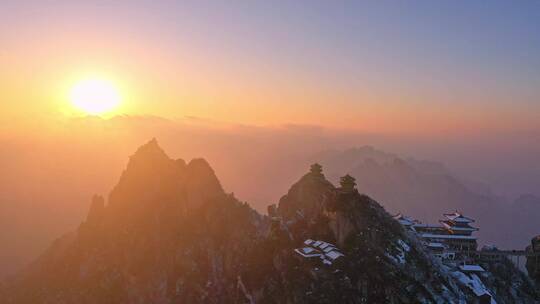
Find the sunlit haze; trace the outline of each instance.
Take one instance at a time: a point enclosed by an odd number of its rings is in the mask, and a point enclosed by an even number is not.
[[[8,303],[195,303],[202,298],[208,303],[401,303],[467,303],[476,292],[455,290],[465,276],[471,280],[467,286],[479,285],[474,276],[441,274],[432,268],[440,264],[422,260],[425,251],[412,247],[433,244],[438,250],[473,251],[450,268],[483,256],[475,250],[491,243],[526,258],[525,249],[540,229],[540,0],[490,1],[413,0],[333,1],[312,0],[240,1],[161,0],[69,1],[0,0],[0,304],[6,294],[27,299]],[[316,237],[342,248],[355,265],[320,275],[330,263],[289,277],[290,273],[304,269],[300,258],[290,256],[305,239]],[[429,232],[445,233],[445,241],[466,236],[466,246],[455,248],[437,239],[415,244],[390,215],[401,213],[415,218]],[[534,290],[515,276],[490,280],[485,287],[497,286],[497,303],[540,303],[534,302],[507,300]],[[54,261],[11,282],[22,285],[17,296],[5,291],[3,278],[19,273],[43,252]],[[441,215],[458,210],[475,219],[471,227],[441,228]],[[316,298],[321,292],[347,284],[347,288]],[[20,284],[37,272],[33,286]],[[314,290],[291,290],[298,282]],[[429,279],[419,283],[414,269]],[[508,291],[499,286],[519,286],[525,288]],[[276,252],[283,255],[260,262],[265,257]],[[402,278],[396,288],[385,284]],[[360,292],[381,297],[361,298]],[[381,282],[370,285],[366,282],[375,277]],[[315,276],[329,281],[310,282]],[[336,224],[353,217],[361,220]],[[413,293],[430,293],[414,299]],[[501,275],[511,272],[494,267]],[[305,228],[316,222],[316,231]],[[248,268],[257,272],[245,277]],[[45,251],[53,243],[55,250]]]
[[[307,5],[293,2],[276,5],[260,1],[231,4],[226,2],[208,3],[196,1],[171,2],[167,1],[107,2],[58,1],[33,4],[27,1],[2,2],[1,21],[0,86],[6,106],[3,114],[22,115],[35,112],[60,116],[66,102],[63,98],[70,85],[90,71],[108,75],[125,86],[126,102],[122,115],[155,115],[168,118],[199,117],[213,120],[260,125],[295,123],[365,130],[370,132],[439,134],[448,132],[537,130],[540,110],[538,101],[540,42],[537,33],[540,5],[537,1],[524,1],[518,5],[508,2],[466,3],[418,1],[394,4],[385,1],[332,3],[315,1]]]
[[[116,87],[111,83],[105,80],[97,79],[86,79],[76,83],[70,91],[70,99],[74,106],[86,114],[99,115],[105,114],[113,110],[120,105],[121,97]]]

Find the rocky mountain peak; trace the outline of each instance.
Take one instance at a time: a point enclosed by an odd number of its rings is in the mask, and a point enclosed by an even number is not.
[[[130,158],[127,167],[122,174],[118,183],[110,194],[109,201],[110,206],[127,205],[132,205],[141,200],[154,200],[167,193],[174,187],[180,173],[176,162],[168,157],[158,144],[156,139],[154,139],[142,146]]]
[[[280,199],[278,208],[269,208],[270,218],[261,216],[247,205],[224,193],[219,181],[209,164],[203,159],[194,159],[187,164],[182,160],[171,160],[153,139],[137,151],[111,194],[107,206],[103,197],[94,197],[86,220],[76,233],[59,239],[24,273],[0,288],[0,302],[14,304],[35,303],[328,303],[477,303],[478,298],[466,274],[451,272],[426,251],[422,243],[387,213],[379,203],[355,190],[353,177],[345,176],[341,188],[337,188],[324,177],[322,166],[316,164]],[[535,293],[525,281],[516,277],[506,278],[496,273],[511,272],[511,266],[496,264],[503,269],[473,282],[477,285],[487,284],[500,303],[537,303]],[[512,291],[501,286],[517,285]],[[524,301],[515,301],[517,292]]]
[[[284,217],[288,219],[295,218],[299,216],[311,219],[318,216],[324,208],[325,203],[329,197],[333,195],[334,186],[325,178],[320,165],[316,164],[311,166],[310,171],[291,187],[287,194],[280,199],[278,206],[278,212]]]
[[[188,163],[186,168],[190,179],[194,179],[206,184],[206,186],[212,187],[214,189],[221,189],[220,183],[216,176],[214,171],[206,160],[202,158],[197,158],[192,160]]]
[[[113,219],[117,217],[129,222],[144,220],[152,216],[166,212],[173,214],[182,214],[202,204],[215,197],[224,195],[224,191],[213,170],[205,159],[194,159],[187,164],[183,159],[172,160],[159,145],[156,139],[152,139],[151,141],[142,146],[131,156],[127,167],[122,174],[119,181],[110,194],[109,199],[109,213]]]
[[[171,160],[166,154],[163,149],[159,145],[157,139],[153,138],[152,140],[138,148],[134,155],[131,156],[128,165],[127,170],[133,169],[144,166],[146,167],[150,164],[154,167],[170,162]]]

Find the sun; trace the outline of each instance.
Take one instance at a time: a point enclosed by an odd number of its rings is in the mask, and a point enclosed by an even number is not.
[[[113,83],[109,81],[101,79],[86,79],[76,83],[72,88],[70,92],[70,101],[77,109],[91,115],[101,115],[110,112],[119,106],[121,99],[119,92]]]

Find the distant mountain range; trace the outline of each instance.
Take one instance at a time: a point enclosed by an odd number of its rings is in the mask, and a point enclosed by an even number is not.
[[[499,195],[504,189],[465,179],[440,163],[416,160],[402,155],[409,155],[389,143],[397,139],[376,135],[326,130],[320,127],[291,125],[271,128],[223,124],[197,119],[174,121],[153,117],[116,117],[110,120],[87,118],[69,121],[49,129],[44,128],[33,134],[26,132],[22,135],[0,135],[0,167],[4,168],[0,176],[0,243],[10,245],[0,250],[0,277],[15,272],[39,253],[60,233],[75,228],[86,215],[89,197],[94,193],[108,193],[117,179],[116,173],[126,166],[125,157],[142,142],[157,135],[165,148],[185,158],[205,158],[213,165],[224,189],[229,190],[260,212],[266,212],[267,205],[277,202],[309,165],[315,162],[321,162],[329,180],[335,183],[339,176],[350,173],[357,178],[359,190],[373,197],[391,213],[402,212],[426,222],[436,223],[442,213],[458,209],[477,219],[481,243],[491,243],[503,248],[523,248],[528,245],[531,237],[540,233],[538,223],[540,209],[537,195],[526,195],[515,201]],[[407,144],[415,147],[406,150],[422,155],[427,146],[414,141]],[[360,143],[370,143],[389,151],[401,151],[399,154],[391,154],[368,146],[349,149]],[[469,156],[473,161],[486,156],[476,151]],[[535,184],[530,178],[526,175],[523,179]],[[505,168],[512,164],[500,164]]]
[[[481,276],[445,266],[428,253],[415,236],[409,233],[374,200],[355,189],[354,178],[343,179],[340,187],[334,187],[316,165],[293,184],[277,205],[269,207],[270,216],[262,215],[224,190],[210,165],[203,159],[184,160],[169,158],[154,139],[137,150],[130,160],[120,179],[107,198],[94,196],[86,218],[76,230],[59,238],[33,263],[0,285],[0,301],[7,304],[74,303],[102,304],[125,303],[447,303],[493,301],[500,303],[534,303],[540,298],[530,281],[507,261],[487,263]],[[391,164],[404,172],[403,176],[410,177],[406,164],[398,161]]]
[[[534,236],[540,233],[540,197],[532,195],[523,195],[511,203],[504,198],[494,195],[487,185],[460,180],[451,174],[442,164],[401,158],[397,156],[379,151],[371,147],[362,147],[343,151],[326,152],[316,156],[312,159],[319,159],[327,171],[330,180],[337,181],[338,177],[348,173],[357,178],[359,191],[370,195],[382,203],[389,212],[406,214],[425,222],[436,224],[443,213],[458,210],[469,215],[477,220],[476,225],[479,229],[480,242],[498,245],[503,248],[521,249]],[[517,219],[521,224],[515,225]]]

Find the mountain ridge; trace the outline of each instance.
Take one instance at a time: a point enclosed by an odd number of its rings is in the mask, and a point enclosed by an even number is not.
[[[60,238],[34,263],[23,272],[0,288],[0,297],[9,303],[202,303],[337,303],[369,303],[457,302],[462,299],[475,299],[474,293],[429,255],[415,237],[409,234],[373,199],[359,193],[351,176],[344,176],[339,187],[335,187],[324,176],[321,165],[313,164],[310,171],[293,184],[275,207],[270,207],[271,216],[263,216],[223,190],[213,170],[205,160],[196,159],[187,163],[170,159],[153,139],[134,154],[107,202],[101,196],[94,196],[86,219],[75,232]],[[344,255],[327,266],[299,257],[295,251],[309,237],[336,244]],[[525,303],[530,303],[538,295],[526,289],[528,281],[517,275],[512,288],[488,285],[495,298],[513,300],[517,291]]]

